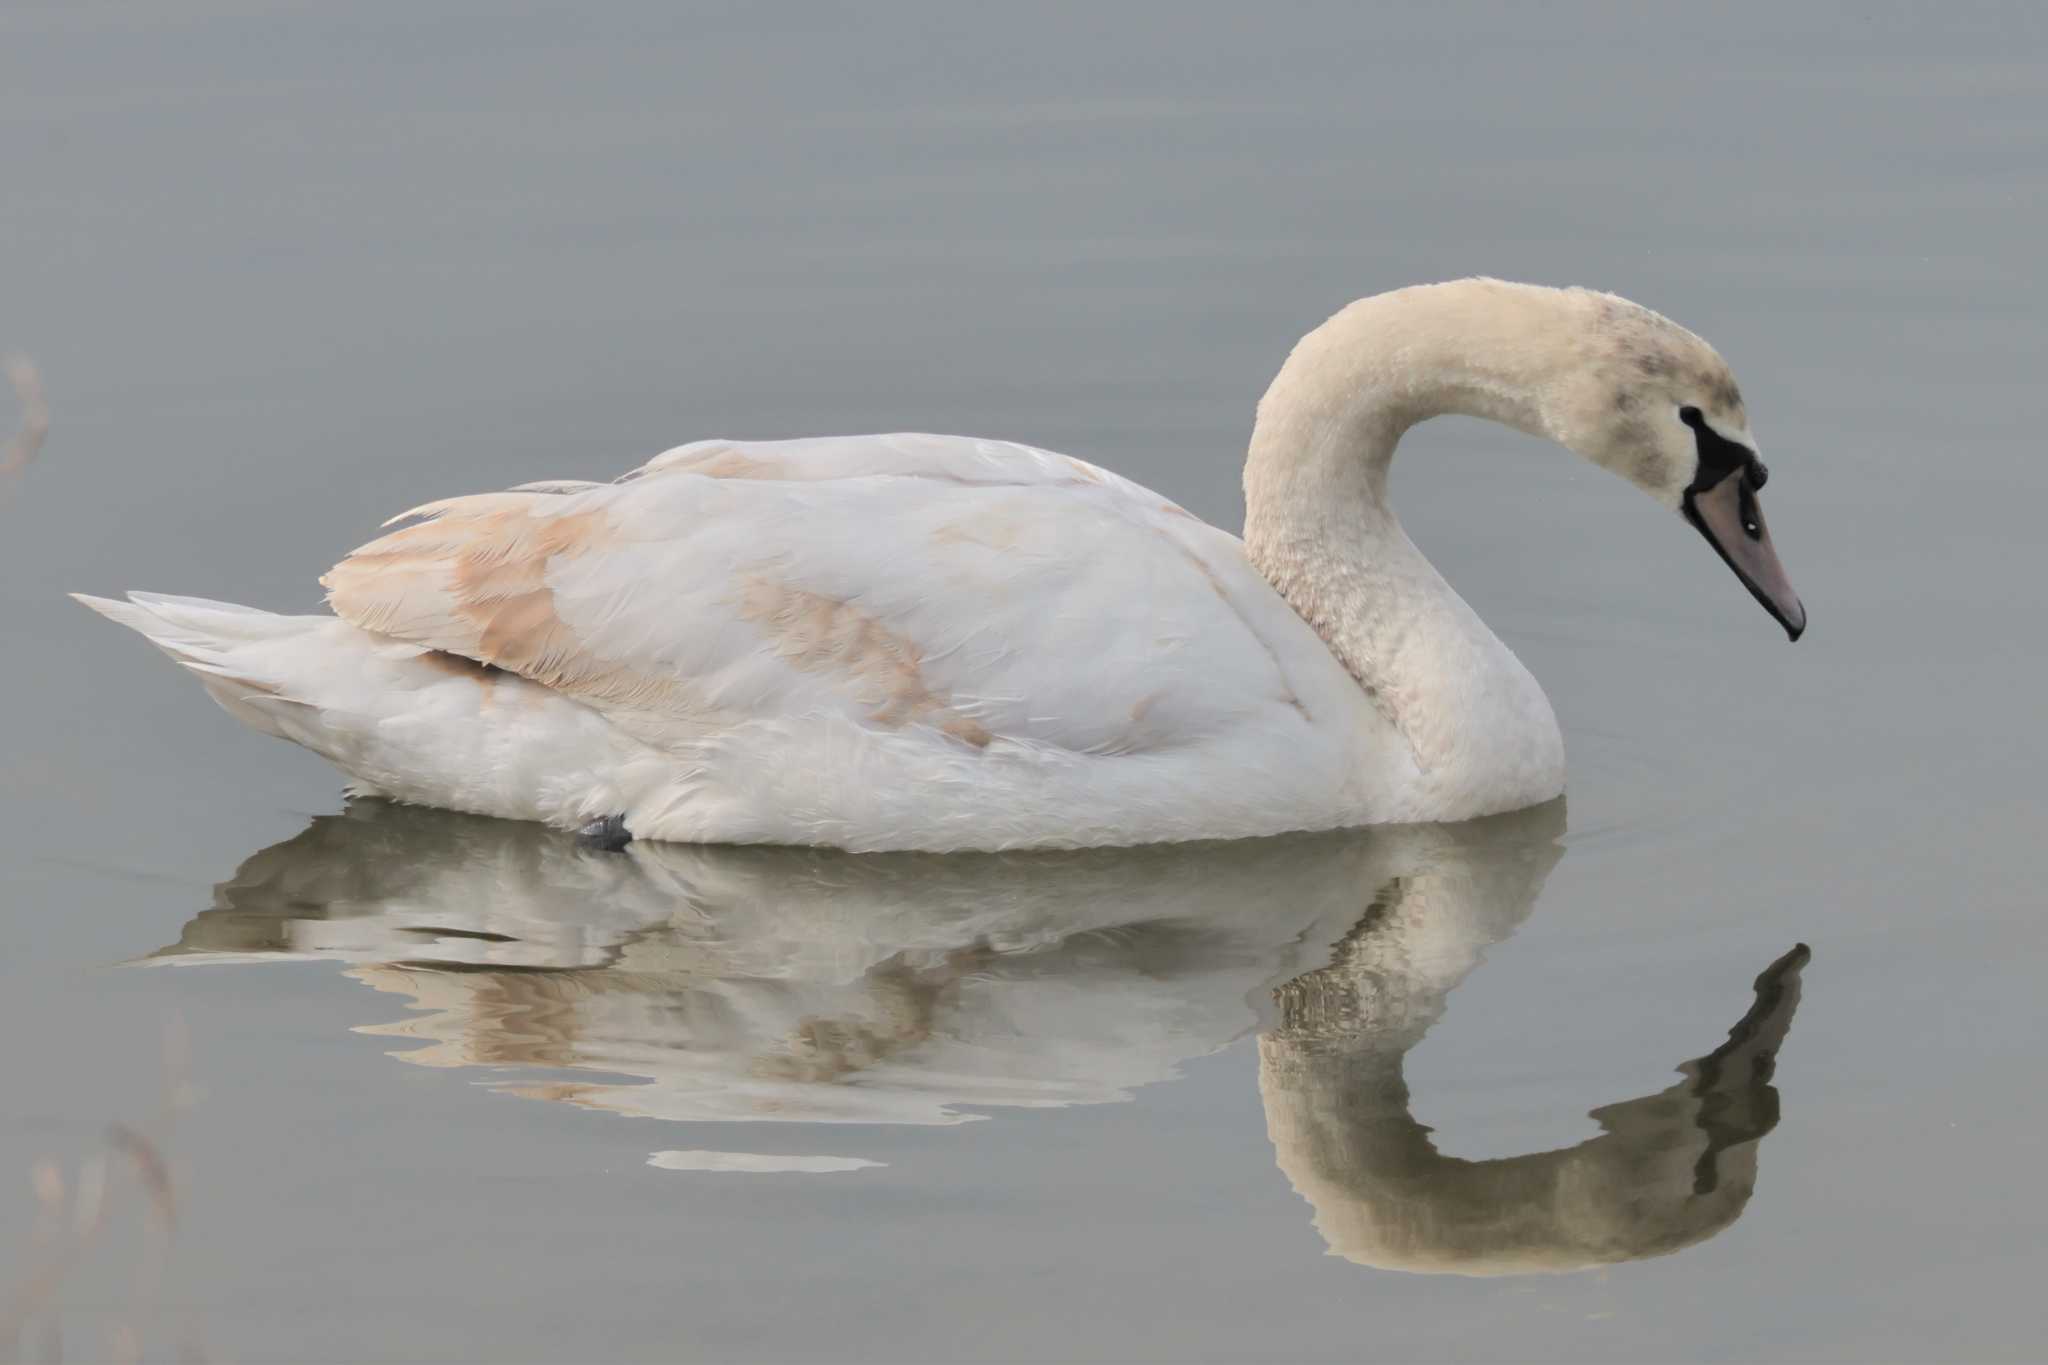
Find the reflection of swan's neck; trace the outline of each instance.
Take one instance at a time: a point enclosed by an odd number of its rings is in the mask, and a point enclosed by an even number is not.
[[[1539,395],[1571,353],[1555,344],[1575,297],[1560,291],[1486,281],[1462,281],[1378,295],[1352,304],[1301,340],[1260,403],[1244,474],[1246,555],[1400,727],[1422,768],[1455,785],[1482,783],[1503,790],[1493,809],[1547,799],[1562,785],[1562,743],[1549,705],[1532,677],[1408,539],[1386,498],[1387,473],[1395,447],[1410,425],[1440,414],[1472,414],[1549,437]],[[1475,735],[1513,738],[1500,752],[1473,753]],[[1462,759],[1474,773],[1445,772]]]
[[[1490,1275],[1572,1270],[1671,1252],[1711,1235],[1738,1216],[1755,1188],[1757,1132],[1709,1154],[1710,1133],[1695,1121],[1698,1106],[1686,1085],[1603,1111],[1611,1131],[1570,1148],[1490,1161],[1467,1161],[1438,1153],[1429,1130],[1412,1116],[1397,1056],[1326,1049],[1307,1052],[1283,1040],[1261,1040],[1261,1090],[1279,1163],[1296,1189],[1314,1206],[1316,1227],[1334,1252],[1363,1265],[1424,1272]]]
[[[1425,1167],[1436,1158],[1428,1130],[1411,1116],[1403,1060],[1441,1014],[1449,991],[1468,973],[1491,938],[1514,927],[1512,921],[1486,926],[1493,934],[1462,932],[1430,943],[1427,933],[1442,918],[1456,918],[1458,899],[1438,878],[1395,878],[1382,886],[1356,925],[1332,947],[1330,965],[1288,981],[1274,992],[1279,1020],[1259,1041],[1260,1083],[1268,1114],[1269,1134],[1291,1178],[1290,1157],[1305,1157],[1317,1168],[1345,1170]]]

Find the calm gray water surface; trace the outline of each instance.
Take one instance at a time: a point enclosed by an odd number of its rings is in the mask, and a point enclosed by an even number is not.
[[[2037,7],[1353,7],[286,7],[10,5],[0,18],[0,338],[41,361],[57,423],[42,459],[0,507],[3,954],[0,958],[0,1289],[29,1274],[33,1161],[78,1159],[156,1107],[166,1020],[182,1019],[199,1096],[170,1143],[183,1205],[151,1344],[260,1359],[2040,1359],[2048,1208],[2041,1181],[2043,711],[2041,374],[2048,47]],[[309,610],[317,573],[399,507],[544,476],[606,477],[682,439],[910,428],[1012,436],[1109,464],[1230,527],[1251,406],[1295,336],[1359,293],[1474,272],[1619,290],[1702,331],[1736,367],[1772,468],[1772,527],[1814,625],[1792,648],[1690,531],[1612,479],[1502,429],[1437,422],[1405,445],[1396,490],[1414,537],[1547,685],[1571,749],[1570,804],[1490,827],[1033,863],[660,850],[603,860],[531,830],[361,805],[311,756],[243,732],[168,664],[60,594],[142,587]],[[120,1221],[58,1295],[71,1357],[114,1351],[144,1235]]]

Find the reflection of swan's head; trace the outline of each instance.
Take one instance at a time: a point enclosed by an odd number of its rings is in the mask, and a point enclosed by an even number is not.
[[[1603,1107],[1592,1114],[1603,1134],[1568,1149],[1473,1162],[1441,1155],[1410,1109],[1401,1057],[1434,1018],[1442,996],[1415,997],[1375,940],[1383,929],[1399,942],[1399,919],[1417,910],[1394,885],[1351,941],[1340,944],[1332,966],[1291,981],[1282,991],[1283,1024],[1260,1039],[1261,1089],[1277,1160],[1292,1184],[1314,1207],[1316,1224],[1332,1251],[1364,1266],[1423,1272],[1493,1275],[1573,1270],[1668,1253],[1712,1236],[1737,1219],[1755,1187],[1758,1141],[1778,1120],[1772,1065],[1796,1006],[1806,948],[1795,948],[1758,978],[1756,1004],[1717,1051],[1679,1068],[1687,1079],[1663,1092]]]

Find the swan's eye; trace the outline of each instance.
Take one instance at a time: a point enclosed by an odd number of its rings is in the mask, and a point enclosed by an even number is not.
[[[1752,539],[1760,539],[1762,534],[1761,520],[1752,485],[1746,478],[1738,487],[1738,510],[1740,522],[1745,533]]]
[[[1703,415],[1698,407],[1688,405],[1680,408],[1679,417],[1684,424],[1697,430],[1701,427],[1703,420]]]

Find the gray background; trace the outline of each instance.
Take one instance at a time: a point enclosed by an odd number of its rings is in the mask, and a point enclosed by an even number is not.
[[[0,12],[0,334],[42,362],[57,423],[43,457],[0,508],[0,896],[0,1233],[27,1229],[31,1159],[91,1148],[107,1119],[149,1109],[164,1018],[186,1019],[205,1096],[178,1141],[189,1199],[170,1296],[222,1353],[253,1359],[2039,1358],[2048,1218],[2040,1177],[2042,618],[2043,153],[2048,151],[2048,52],[2038,6],[487,6],[13,5]],[[310,610],[318,572],[399,507],[542,476],[606,477],[682,439],[910,428],[1018,437],[1113,466],[1230,527],[1251,407],[1293,338],[1354,295],[1466,273],[1602,286],[1666,311],[1713,340],[1737,369],[1772,470],[1771,524],[1814,625],[1792,649],[1687,528],[1598,472],[1507,431],[1446,421],[1410,438],[1395,483],[1411,533],[1547,685],[1571,747],[1571,837],[1535,916],[1464,988],[1409,1066],[1420,1114],[1460,1156],[1577,1141],[1592,1105],[1657,1089],[1740,1013],[1753,974],[1797,938],[1815,948],[1755,1200],[1734,1228],[1678,1256],[1565,1279],[1472,1281],[1371,1272],[1328,1257],[1267,1147],[1248,1047],[1235,1046],[1121,1106],[1010,1113],[956,1129],[870,1129],[824,1146],[892,1164],[831,1178],[682,1175],[641,1165],[653,1146],[808,1150],[799,1134],[690,1130],[508,1098],[380,1055],[390,1043],[347,1032],[400,1011],[324,966],[120,972],[110,965],[168,942],[242,858],[338,804],[338,779],[313,757],[243,733],[168,665],[60,595],[138,587]],[[101,1349],[89,1325],[125,1282],[119,1261],[73,1283],[74,1356]]]

